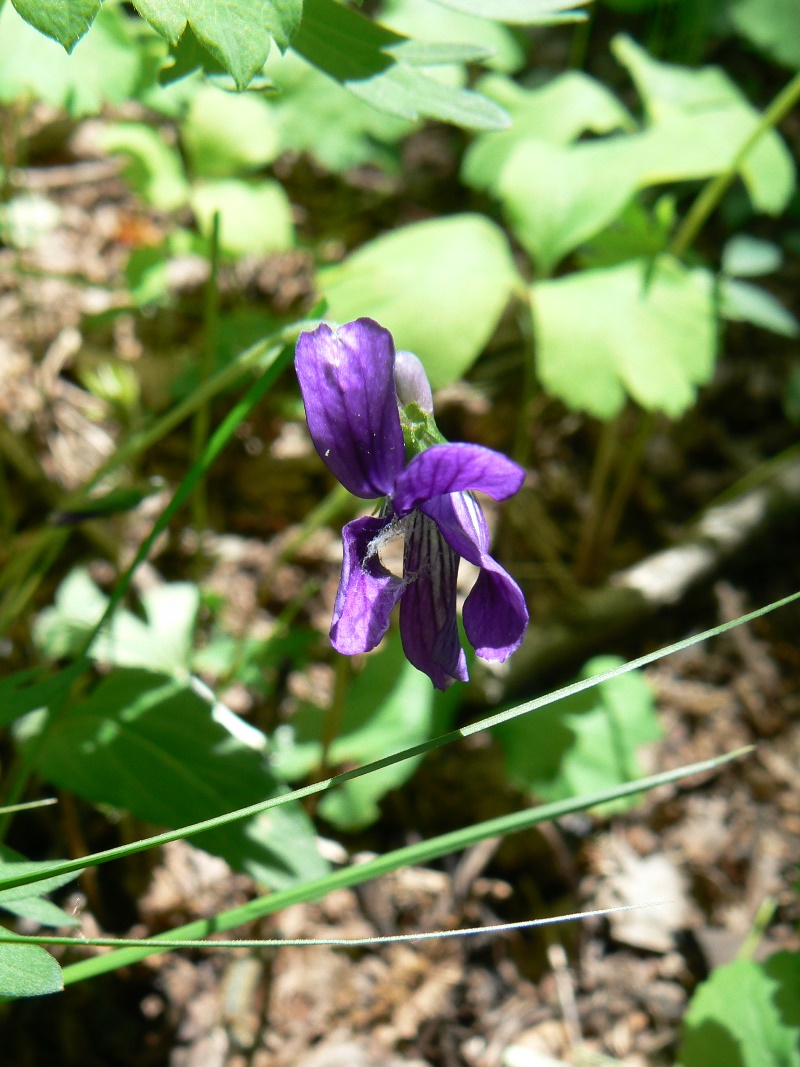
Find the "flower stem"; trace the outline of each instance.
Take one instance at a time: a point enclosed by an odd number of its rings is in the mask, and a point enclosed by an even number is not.
[[[706,184],[697,197],[677,231],[670,245],[670,251],[676,258],[682,258],[693,244],[703,226],[735,179],[745,159],[763,135],[780,123],[800,99],[800,72],[798,72],[777,96],[761,116],[759,120],[734,156],[727,169]]]

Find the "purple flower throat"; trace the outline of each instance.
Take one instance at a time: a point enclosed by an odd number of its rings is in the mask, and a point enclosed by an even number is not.
[[[479,657],[502,662],[520,646],[529,618],[522,591],[508,573],[488,554],[489,536],[484,514],[471,492],[479,490],[499,501],[514,495],[522,485],[525,471],[502,454],[475,444],[447,443],[435,426],[430,385],[420,362],[412,353],[396,352],[391,334],[372,319],[362,318],[336,328],[324,323],[299,337],[295,361],[312,441],[323,462],[350,492],[365,499],[384,498],[378,516],[354,519],[343,528],[343,563],[330,634],[334,649],[348,656],[373,650],[387,632],[393,607],[400,601],[400,632],[406,657],[440,689],[468,678],[465,655],[460,643],[456,614],[457,573],[461,557],[480,568],[479,575],[463,606],[464,630]],[[403,577],[391,573],[381,561],[380,551],[401,535],[404,542]]]

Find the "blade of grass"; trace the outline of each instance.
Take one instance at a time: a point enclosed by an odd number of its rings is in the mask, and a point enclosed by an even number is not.
[[[755,620],[770,612],[800,599],[800,591],[746,614],[739,619],[723,623],[587,679],[581,679],[567,686],[482,719],[475,723],[452,731],[367,764],[281,795],[211,819],[73,860],[56,863],[45,872],[30,879],[0,877],[0,891],[57,874],[80,870],[187,837],[243,819],[289,802],[329,790],[346,782],[483,731],[556,702],[561,699],[590,689],[604,682],[649,665],[669,655],[686,649],[700,642],[722,634],[735,627]]]
[[[349,938],[336,938],[210,939],[175,939],[170,942],[169,950],[186,949],[250,949],[317,946],[346,947],[360,947],[455,938],[507,932],[617,914],[623,912],[664,905],[671,902],[660,900],[506,923],[500,923],[482,926],[369,937]],[[80,935],[71,937],[41,934],[25,935],[6,930],[3,935],[3,943],[61,946],[124,948],[152,948],[163,952],[165,943],[157,938],[86,938]]]
[[[64,982],[70,984],[127,965],[159,952],[171,950],[173,941],[198,939],[229,930],[296,904],[320,899],[335,889],[354,887],[404,867],[423,864],[468,847],[488,838],[520,832],[538,824],[626,796],[635,794],[697,774],[715,770],[752,749],[745,748],[716,758],[665,772],[592,794],[526,809],[479,823],[389,852],[365,863],[352,866],[283,891],[270,893],[207,919],[194,921],[157,936],[158,947],[127,947],[64,967]]]

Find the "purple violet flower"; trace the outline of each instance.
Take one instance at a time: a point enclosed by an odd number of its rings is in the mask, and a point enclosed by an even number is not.
[[[478,490],[500,501],[514,495],[522,485],[524,470],[503,455],[476,444],[446,443],[433,422],[431,390],[420,361],[410,353],[396,353],[390,332],[371,319],[362,318],[336,328],[324,323],[299,337],[295,362],[313,444],[326,465],[350,492],[365,499],[384,497],[379,516],[354,519],[343,528],[343,563],[330,634],[334,649],[349,656],[374,649],[388,630],[392,607],[400,600],[400,631],[406,657],[440,689],[469,678],[456,622],[456,584],[461,557],[480,567],[480,574],[463,607],[464,630],[480,658],[502,662],[519,647],[529,619],[524,597],[517,584],[488,553],[489,537],[486,520],[471,491]],[[403,577],[395,576],[381,563],[380,550],[397,537],[404,538]]]

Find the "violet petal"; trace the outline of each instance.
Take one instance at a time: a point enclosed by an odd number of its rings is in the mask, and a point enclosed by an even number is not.
[[[514,579],[488,554],[489,536],[485,518],[479,505],[468,493],[458,493],[437,498],[421,506],[422,510],[435,521],[443,537],[455,552],[481,569],[478,579],[465,601],[462,614],[466,634],[477,655],[486,660],[503,661],[518,648],[523,638],[529,618],[524,596]]]
[[[393,502],[398,515],[406,514],[422,503],[441,495],[471,490],[479,490],[498,500],[505,499],[518,491],[524,479],[524,470],[504,455],[479,445],[463,443],[435,445],[413,457],[409,464],[397,477],[393,494]]]
[[[308,425],[315,448],[327,466],[345,487],[357,496],[371,498],[388,495],[404,465],[404,443],[397,405],[394,377],[395,350],[391,334],[372,320],[363,318],[335,328],[323,322],[315,331],[302,333],[297,343],[295,365],[305,406]]]
[[[447,689],[455,680],[468,681],[468,675],[465,656],[459,640],[456,617],[456,586],[459,558],[445,542],[435,523],[419,511],[411,517],[406,533],[404,561],[404,579],[406,584],[400,610],[400,630],[405,655],[413,665],[428,675],[437,689]]]
[[[383,567],[377,553],[368,555],[369,545],[388,523],[387,519],[367,517],[353,520],[343,527],[343,565],[335,603],[330,634],[332,646],[339,652],[348,655],[366,652],[375,648],[387,631],[392,609],[404,591],[404,581]]]

